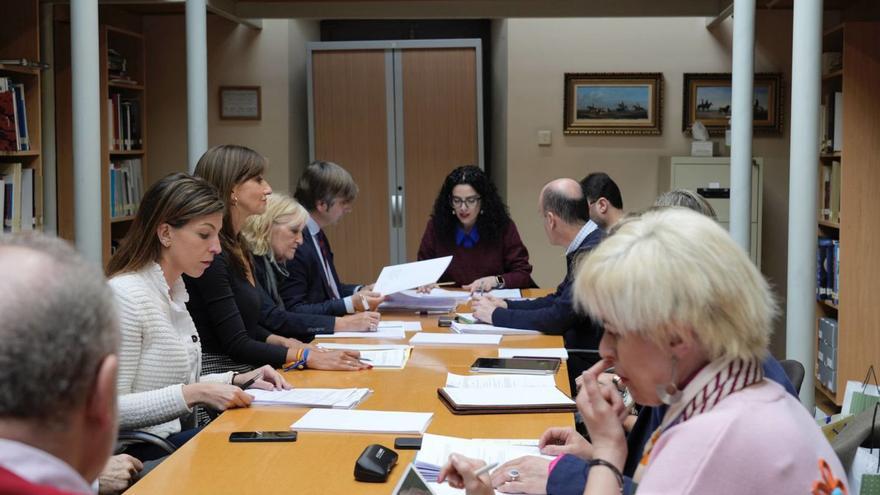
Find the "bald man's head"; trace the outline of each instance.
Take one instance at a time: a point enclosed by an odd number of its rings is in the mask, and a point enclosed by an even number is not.
[[[588,219],[587,215],[588,207],[580,185],[577,181],[569,178],[559,178],[548,183],[542,188],[539,198],[539,210],[543,213],[551,212],[562,221],[570,225],[583,225]]]

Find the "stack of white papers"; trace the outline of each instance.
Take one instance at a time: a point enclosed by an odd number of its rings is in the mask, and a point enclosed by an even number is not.
[[[429,293],[419,293],[414,290],[406,290],[387,296],[386,300],[378,307],[381,309],[393,309],[427,311],[451,311],[459,304],[463,303],[471,297],[468,292],[446,290],[441,288],[435,288]]]
[[[396,368],[403,369],[408,360],[412,347],[408,345],[356,344],[326,343],[322,343],[317,346],[325,349],[348,350],[356,350],[360,352],[362,361],[367,362],[375,368]]]
[[[485,335],[445,333],[420,333],[415,335],[410,339],[409,343],[413,345],[497,345],[502,341],[502,335]]]
[[[471,324],[452,322],[451,327],[451,331],[461,334],[483,334],[506,335],[532,335],[542,333],[536,330],[520,329],[502,327],[498,327],[490,324],[476,323]]]
[[[521,387],[499,388],[462,388],[446,387],[442,389],[451,402],[457,407],[470,408],[478,407],[483,408],[502,407],[546,407],[571,406],[576,403],[554,386],[552,387]]]
[[[296,422],[291,425],[291,429],[302,431],[326,431],[372,433],[407,434],[423,434],[432,418],[433,413],[387,411],[357,410],[320,409],[312,409]]]
[[[510,374],[460,375],[447,373],[446,388],[529,388],[533,387],[556,388],[556,384],[554,375],[528,375]]]
[[[335,332],[332,334],[320,334],[316,335],[316,339],[345,338],[373,338],[396,339],[406,339],[405,328],[402,322],[380,322],[376,332]]]
[[[471,439],[429,434],[423,434],[421,447],[415,458],[414,465],[427,482],[436,482],[439,470],[448,460],[450,453],[456,453],[473,458],[481,459],[488,463],[498,462],[499,465],[514,459],[528,455],[541,456],[540,452],[537,439]],[[546,459],[551,460],[551,456],[542,456]]]
[[[279,405],[301,407],[319,407],[345,409],[350,409],[357,406],[370,394],[371,390],[366,388],[329,389],[324,388],[297,388],[288,390],[275,390],[249,389],[245,391],[254,398],[252,405]]]
[[[568,359],[568,354],[566,348],[498,348],[498,358],[529,357],[552,358],[558,358],[564,360]]]

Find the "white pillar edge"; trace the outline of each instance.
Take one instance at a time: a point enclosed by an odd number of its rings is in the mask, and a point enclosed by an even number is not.
[[[186,47],[187,55],[186,59],[187,87],[187,157],[188,171],[192,174],[200,157],[208,149],[208,125],[207,42],[207,33],[206,22],[207,13],[205,0],[186,0]]]
[[[819,145],[818,128],[821,85],[822,18],[823,12],[822,0],[799,0],[794,4],[793,17],[790,160],[789,183],[787,296],[786,303],[786,357],[801,362],[807,371],[800,392],[801,402],[812,411],[815,401],[814,376],[816,325],[815,317],[816,259],[817,240],[816,236]]]
[[[755,0],[734,0],[734,11],[731,116],[730,202],[730,232],[735,242],[741,246],[746,253],[750,252],[751,217],[750,213],[751,203],[752,147],[754,58],[755,36]]]

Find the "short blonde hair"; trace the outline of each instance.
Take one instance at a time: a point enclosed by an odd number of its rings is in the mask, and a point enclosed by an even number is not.
[[[654,202],[654,207],[671,207],[676,206],[688,208],[703,214],[717,221],[717,215],[711,204],[701,195],[693,191],[686,189],[676,189],[661,194]]]
[[[241,234],[253,254],[260,256],[266,255],[274,261],[274,254],[271,249],[271,230],[281,217],[293,215],[293,221],[298,224],[304,224],[308,218],[308,214],[304,207],[288,195],[279,193],[274,193],[268,196],[266,211],[262,214],[249,217],[242,229]]]
[[[716,222],[701,214],[682,208],[670,208],[651,211],[622,221],[615,234],[607,238],[585,258],[578,268],[574,284],[574,303],[596,320],[613,325],[618,332],[639,334],[661,345],[666,345],[679,327],[691,328],[710,360],[722,358],[762,358],[766,356],[772,321],[777,311],[777,305],[766,281],[744,252]]]

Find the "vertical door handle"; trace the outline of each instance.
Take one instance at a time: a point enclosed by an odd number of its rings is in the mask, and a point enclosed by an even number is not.
[[[397,194],[392,194],[391,197],[392,228],[398,228],[402,226],[401,213],[401,196]]]

